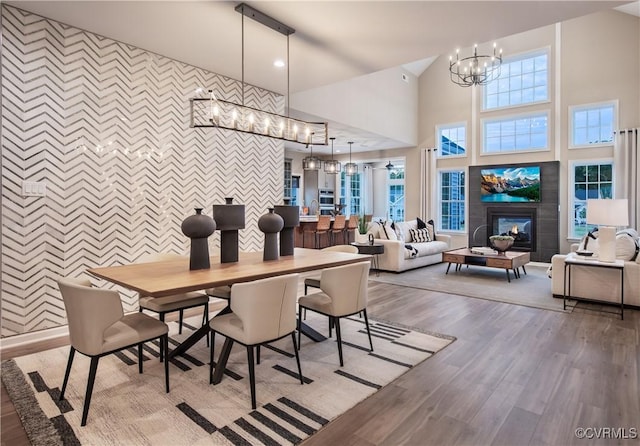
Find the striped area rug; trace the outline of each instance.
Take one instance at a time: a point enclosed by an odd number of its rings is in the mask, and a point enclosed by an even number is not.
[[[219,444],[252,445],[256,444],[277,445],[297,444],[349,409],[453,341],[454,337],[417,331],[390,323],[370,321],[375,352],[370,352],[363,320],[354,316],[341,321],[345,366],[340,368],[335,338],[317,343],[303,336],[300,354],[305,385],[299,383],[292,342],[289,337],[261,349],[261,364],[256,366],[257,411],[251,409],[246,350],[243,346],[235,344],[223,379],[219,385],[209,385],[208,368],[209,352],[204,339],[189,350],[188,354],[175,359],[170,368],[171,393],[164,393],[162,364],[158,361],[158,345],[149,344],[145,351],[144,374],[138,374],[136,348],[100,359],[87,425],[79,427],[90,360],[82,355],[76,355],[64,402],[57,401],[68,354],[68,346],[2,362],[2,379],[34,445],[201,445]],[[175,345],[192,330],[201,318],[187,319],[182,335],[177,335],[177,322],[171,322],[171,343]],[[328,334],[328,319],[309,312],[306,322],[321,333]],[[215,343],[217,360],[224,338],[217,335]]]

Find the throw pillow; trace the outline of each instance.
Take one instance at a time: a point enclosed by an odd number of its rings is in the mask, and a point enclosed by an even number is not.
[[[428,229],[430,233],[430,237],[432,241],[436,240],[435,225],[434,221],[431,218],[427,223],[427,229]]]
[[[421,229],[410,229],[410,233],[413,241],[416,242],[420,243],[425,242],[430,242],[431,240],[429,236],[429,232],[426,227]]]
[[[381,239],[392,240],[396,240],[398,239],[395,231],[391,228],[391,223],[385,222],[386,223],[380,222],[380,227],[379,234]]]
[[[419,229],[423,229],[427,228],[427,226],[425,222],[418,217],[416,218],[417,222],[417,228]]]
[[[637,244],[636,239],[637,239],[635,231],[631,229],[626,230],[622,230],[617,232],[616,237],[616,258],[623,260],[635,260],[638,253],[639,247]]]

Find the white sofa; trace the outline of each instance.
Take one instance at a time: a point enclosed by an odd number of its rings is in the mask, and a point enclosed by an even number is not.
[[[610,302],[620,302],[620,271],[615,269],[571,266],[571,296],[577,298],[599,300]],[[625,266],[623,271],[624,295],[625,306],[629,305],[640,307],[640,254],[633,260],[625,260]],[[564,268],[566,255],[557,254],[552,257],[552,292],[555,297],[562,297],[564,286]],[[573,244],[570,249],[575,252],[578,248],[578,244]],[[630,257],[618,255],[621,259]]]
[[[384,245],[384,253],[378,256],[379,270],[398,272],[442,262],[442,252],[450,249],[451,243],[451,236],[436,233],[434,241],[418,243],[412,240],[409,229],[417,229],[418,225],[417,220],[403,222],[395,222],[393,231],[396,238],[401,237],[401,239],[389,239],[375,225],[369,227],[367,234],[356,234],[356,242],[367,243],[369,233],[373,233],[375,242]],[[388,224],[387,232],[391,231]],[[430,228],[430,233],[433,233],[433,228]],[[411,250],[405,247],[410,246]]]

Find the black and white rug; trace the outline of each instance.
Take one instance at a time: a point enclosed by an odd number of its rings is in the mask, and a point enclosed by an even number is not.
[[[260,364],[256,366],[257,411],[251,409],[246,352],[243,346],[235,344],[222,383],[209,386],[209,352],[204,339],[189,350],[188,355],[177,358],[170,367],[171,393],[165,394],[163,368],[158,359],[158,345],[149,344],[145,352],[144,374],[138,374],[136,349],[100,359],[87,425],[79,427],[90,361],[82,355],[76,355],[64,402],[57,401],[63,378],[69,349],[65,347],[4,361],[2,365],[2,378],[33,445],[201,445],[205,444],[266,445],[297,444],[355,405],[452,342],[454,337],[432,333],[426,333],[389,323],[370,320],[375,351],[370,353],[363,320],[356,317],[341,320],[345,366],[340,368],[335,337],[318,344],[303,336],[300,354],[305,384],[300,384],[290,336],[273,344],[274,348],[262,347]],[[306,323],[327,335],[328,319],[309,312]],[[170,324],[173,344],[190,334],[188,329],[177,335],[177,322]],[[216,336],[216,361],[224,338]],[[187,326],[198,324],[199,317],[186,320]]]

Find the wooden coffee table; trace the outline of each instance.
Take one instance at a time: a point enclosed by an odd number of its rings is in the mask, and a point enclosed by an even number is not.
[[[462,265],[473,265],[505,269],[508,282],[510,282],[510,275],[509,270],[513,270],[515,279],[520,277],[519,269],[521,266],[526,275],[525,265],[530,261],[530,252],[524,252],[508,251],[502,254],[490,255],[484,255],[472,253],[469,248],[463,248],[444,252],[443,255],[443,262],[448,262],[446,274],[448,274],[451,264],[456,264],[456,272],[460,269]]]

